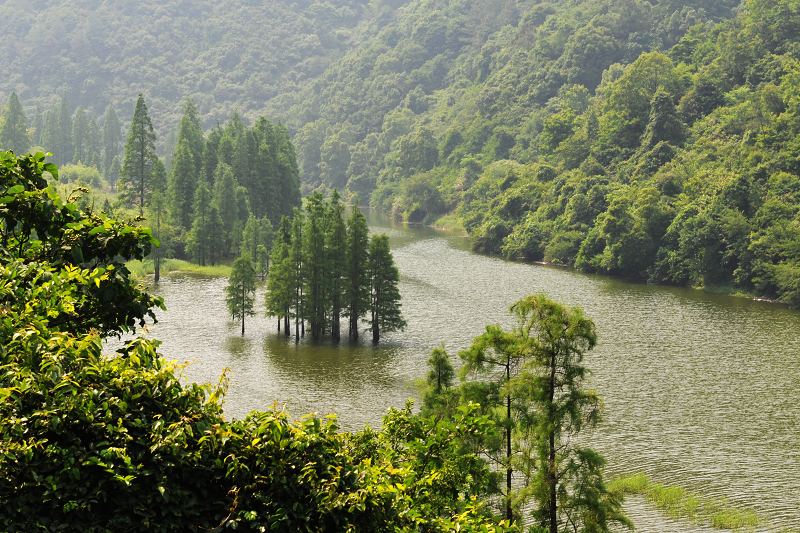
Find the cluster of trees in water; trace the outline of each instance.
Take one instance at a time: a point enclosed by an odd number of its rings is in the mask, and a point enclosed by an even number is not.
[[[292,217],[283,217],[273,237],[270,225],[257,226],[254,218],[245,229],[241,255],[234,264],[227,291],[227,304],[233,318],[241,320],[242,334],[245,330],[245,317],[253,315],[257,275],[266,276],[265,308],[267,315],[278,318],[278,330],[289,336],[293,318],[296,342],[304,335],[307,321],[311,338],[316,341],[328,333],[337,343],[341,338],[341,317],[347,317],[349,340],[357,340],[359,336],[359,320],[368,315],[373,344],[379,342],[381,333],[403,329],[405,324],[400,311],[399,274],[394,262],[386,235],[369,235],[366,220],[357,205],[353,205],[350,216],[345,221],[345,207],[335,190],[327,199],[319,192],[309,195],[302,208],[295,209]]]
[[[532,509],[532,530],[551,533],[564,530],[609,531],[614,524],[630,525],[620,509],[621,495],[607,491],[602,476],[603,459],[575,441],[576,433],[598,421],[600,401],[585,385],[584,356],[596,343],[595,325],[578,309],[564,307],[540,295],[525,298],[511,308],[517,324],[509,331],[493,325],[461,354],[463,383],[454,385],[454,369],[442,348],[433,352],[422,412],[414,414],[411,407],[390,410],[380,431],[367,428],[355,433],[340,433],[332,420],[307,417],[294,422],[281,410],[256,411],[241,420],[225,420],[221,404],[227,380],[214,387],[181,383],[178,365],[157,353],[158,341],[139,337],[129,340],[112,356],[102,354],[104,336],[134,332],[164,302],[144,291],[125,267],[125,260],[146,258],[156,241],[148,229],[122,222],[60,198],[43,175],[58,170],[40,154],[22,156],[0,151],[0,302],[4,311],[0,327],[0,419],[12,422],[0,424],[0,528],[11,531],[70,528],[85,531],[220,529],[308,531],[523,531],[522,515]],[[337,199],[314,198],[301,226],[309,229],[314,209],[336,210]],[[371,250],[382,247],[386,238],[375,238]]]

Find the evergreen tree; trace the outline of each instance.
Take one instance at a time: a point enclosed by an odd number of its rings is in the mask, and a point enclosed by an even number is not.
[[[106,109],[103,121],[102,143],[103,161],[102,166],[104,175],[112,187],[115,186],[118,173],[113,173],[113,168],[114,160],[119,157],[122,140],[122,132],[120,122],[112,105],[110,103]]]
[[[330,306],[330,329],[333,340],[338,342],[341,336],[340,325],[340,319],[345,299],[345,295],[347,264],[347,231],[344,218],[344,207],[337,191],[334,190],[326,209],[326,226],[325,242],[327,257],[327,272],[326,276],[328,292],[327,299]]]
[[[252,263],[247,257],[238,257],[234,263],[226,290],[226,301],[228,309],[233,319],[241,319],[241,335],[244,336],[245,332],[245,317],[255,315],[254,306],[254,301],[256,286],[256,274]]]
[[[234,230],[239,219],[236,191],[236,181],[234,177],[233,170],[230,166],[224,163],[220,163],[215,173],[213,204],[219,213],[221,220],[221,225],[220,230],[223,237],[223,246],[222,251],[226,254],[230,254],[234,249],[235,239]]]
[[[89,117],[86,123],[86,140],[85,138],[86,164],[100,169],[101,161],[101,147],[100,132],[97,121],[94,117]]]
[[[429,372],[426,378],[427,387],[423,399],[422,414],[444,414],[450,411],[450,404],[457,405],[459,398],[456,390],[451,390],[455,376],[455,372],[448,355],[443,345],[433,350],[428,361]]]
[[[303,248],[303,231],[304,217],[301,209],[296,208],[292,217],[290,249],[289,252],[289,261],[292,269],[291,286],[294,295],[292,305],[294,313],[295,325],[295,342],[299,342],[301,334],[301,322],[302,320],[303,335],[305,326],[303,318],[304,303],[303,286],[304,261]]]
[[[198,181],[194,166],[192,154],[187,142],[179,142],[175,151],[169,188],[169,194],[172,218],[175,224],[185,229],[190,228],[194,217],[194,209],[193,204]]]
[[[150,181],[153,164],[156,158],[155,145],[155,135],[143,96],[139,94],[137,101],[125,148],[125,152],[121,172],[123,194],[130,205],[138,205],[141,214],[152,189]]]
[[[85,112],[82,107],[78,107],[72,120],[72,146],[73,150],[71,160],[76,163],[90,164],[88,156],[87,144],[88,130],[88,120]]]
[[[179,126],[176,144],[184,143],[190,151],[192,159],[192,174],[195,178],[196,183],[203,170],[203,154],[205,145],[205,141],[203,132],[197,109],[193,101],[189,98],[185,103],[182,117]],[[212,173],[216,168],[215,166]]]
[[[367,274],[369,237],[366,219],[354,203],[347,227],[346,282],[345,286],[346,312],[349,319],[349,338],[356,341],[359,336],[358,324],[360,319],[366,314],[370,304],[370,282]]]
[[[194,199],[194,217],[189,235],[189,249],[195,260],[201,265],[205,266],[207,262],[211,260],[212,228],[210,226],[212,222],[211,203],[211,194],[206,183],[201,183],[197,188]]]
[[[399,273],[394,263],[387,235],[374,235],[370,241],[368,260],[368,271],[370,279],[370,309],[371,317],[370,321],[373,337],[373,343],[378,344],[381,332],[389,332],[404,329],[406,324],[401,315],[400,295],[398,287]]]
[[[61,97],[56,105],[46,113],[43,131],[42,130],[41,141],[43,147],[54,154],[53,161],[60,166],[69,162],[73,152],[71,142],[72,129],[71,116],[67,102],[65,98]]]
[[[278,317],[278,332],[281,327],[281,319],[283,319],[285,336],[289,337],[289,320],[290,308],[294,300],[294,266],[291,259],[291,224],[288,217],[282,217],[275,239],[270,258],[271,267],[267,276],[266,311],[268,316]],[[252,216],[253,221],[257,220]]]
[[[162,249],[162,245],[161,240],[162,236],[161,227],[165,212],[166,204],[164,197],[164,192],[157,190],[152,193],[150,205],[153,235],[159,242],[157,246],[154,246],[151,255],[153,256],[154,268],[154,282],[157,283],[160,281],[160,273]],[[163,168],[159,161],[159,166]]]
[[[13,151],[18,154],[25,154],[30,148],[30,142],[27,129],[27,121],[21,104],[15,92],[11,92],[2,125],[0,129],[0,149]]]
[[[307,200],[305,222],[302,235],[303,241],[302,251],[303,261],[302,270],[304,301],[305,305],[303,315],[309,322],[313,340],[319,340],[324,333],[326,324],[326,284],[329,271],[326,259],[325,246],[325,232],[323,226],[326,219],[323,199],[320,193],[313,193]]]
[[[242,232],[242,238],[240,248],[241,252],[240,255],[248,258],[255,264],[257,261],[257,251],[260,244],[261,246],[261,225],[259,221],[254,215],[250,214]]]

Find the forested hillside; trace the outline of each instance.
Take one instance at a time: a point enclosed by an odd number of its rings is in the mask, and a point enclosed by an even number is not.
[[[179,116],[182,97],[193,97],[208,127],[227,119],[234,108],[254,119],[271,97],[292,91],[319,73],[348,47],[354,29],[367,14],[380,14],[381,2],[370,8],[368,0],[272,0],[268,2],[232,1],[90,1],[28,2],[13,0],[0,4],[0,33],[5,36],[0,46],[0,57],[5,73],[0,82],[0,95],[15,90],[29,107],[42,110],[53,102],[55,94],[63,94],[73,107],[89,108],[96,117],[112,102],[129,117],[136,94],[144,91],[156,118],[156,129],[173,128]]]
[[[181,97],[192,96],[207,126],[239,107],[246,118],[262,112],[287,125],[294,138],[305,192],[320,186],[351,190],[404,220],[430,222],[452,212],[475,238],[476,249],[517,259],[540,260],[638,279],[695,286],[722,286],[800,304],[796,150],[800,8],[795,0],[577,0],[573,2],[523,0],[285,1],[256,5],[231,3],[118,5],[66,2],[58,6],[4,4],[0,26],[10,36],[0,49],[11,74],[0,82],[0,92],[16,89],[30,120],[31,141],[47,144],[46,99],[50,117],[67,116],[76,104],[90,108],[84,120],[76,110],[73,121],[98,139],[100,127],[92,121],[109,101],[131,102],[134,92],[147,92],[164,153],[171,154]],[[65,92],[69,105],[49,100],[58,89]],[[34,26],[52,28],[41,39]]]
[[[398,11],[398,19],[330,67],[315,85],[302,92],[288,114],[302,123],[296,138],[304,178],[371,194],[372,203],[410,221],[430,221],[454,211],[475,238],[476,249],[517,259],[542,260],[632,278],[666,283],[732,287],[800,305],[800,216],[798,212],[797,117],[800,6],[794,1],[696,2],[646,1],[509,2],[414,2]]]

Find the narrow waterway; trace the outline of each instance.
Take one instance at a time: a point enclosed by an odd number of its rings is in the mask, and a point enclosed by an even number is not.
[[[775,305],[692,290],[641,285],[549,267],[508,262],[471,253],[464,237],[442,234],[427,228],[392,227],[376,219],[371,221],[372,230],[389,234],[400,271],[404,314],[409,326],[405,332],[387,335],[382,346],[293,343],[276,334],[276,320],[259,317],[248,320],[246,336],[240,338],[238,325],[230,322],[224,304],[225,279],[173,278],[162,281],[155,291],[164,296],[168,309],[149,333],[163,341],[162,352],[172,359],[190,362],[183,373],[188,380],[216,383],[223,369],[230,368],[231,385],[225,403],[226,412],[235,418],[276,403],[285,404],[292,414],[336,412],[342,429],[357,429],[365,424],[378,425],[385,411],[415,396],[430,350],[442,342],[453,357],[490,323],[509,324],[508,306],[524,295],[541,291],[564,303],[582,306],[597,325],[601,343],[587,358],[592,384],[604,398],[604,422],[589,438],[608,460],[610,475],[643,471],[657,482],[681,485],[700,495],[729,500],[733,504],[755,509],[763,520],[759,530],[770,531],[800,527],[800,410],[800,313]],[[625,504],[639,531],[706,531],[701,525],[667,519],[640,498],[634,498]]]

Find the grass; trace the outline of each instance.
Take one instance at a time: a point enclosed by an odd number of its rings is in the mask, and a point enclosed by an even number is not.
[[[684,518],[698,523],[703,522],[714,528],[730,530],[751,530],[759,525],[759,518],[756,512],[752,510],[733,507],[725,500],[700,497],[679,486],[673,486],[654,483],[644,474],[639,473],[617,478],[611,481],[608,486],[610,491],[626,494],[642,495],[656,507],[672,518]]]
[[[206,277],[229,277],[231,270],[231,265],[209,265],[203,266],[191,263],[187,261],[176,259],[164,259],[161,263],[161,274],[166,276],[175,275],[192,275]],[[135,260],[127,262],[126,265],[131,272],[137,277],[142,278],[153,275],[154,271],[153,261],[150,259],[142,261]]]
[[[459,216],[454,213],[450,213],[441,217],[431,224],[432,227],[448,232],[466,234],[466,229],[464,228],[463,223]]]

